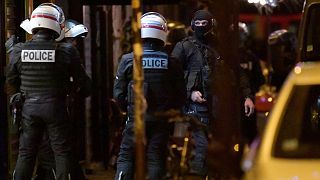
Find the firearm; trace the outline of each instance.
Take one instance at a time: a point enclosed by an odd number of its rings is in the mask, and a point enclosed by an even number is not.
[[[9,100],[10,106],[11,114],[13,118],[13,125],[15,125],[19,127],[22,119],[22,107],[24,102],[24,98],[22,93],[18,92],[20,93],[16,93],[11,96],[10,101]]]

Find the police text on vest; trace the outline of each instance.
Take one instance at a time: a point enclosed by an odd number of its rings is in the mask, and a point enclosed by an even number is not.
[[[158,58],[149,58],[143,57],[142,62],[143,68],[146,69],[168,69],[168,59]]]
[[[24,62],[55,62],[55,50],[22,50],[21,55],[21,61]]]

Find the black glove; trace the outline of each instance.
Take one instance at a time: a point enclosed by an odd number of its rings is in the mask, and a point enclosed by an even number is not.
[[[12,35],[5,43],[6,51],[9,55],[10,53],[13,49],[13,46],[18,43],[19,43],[19,37],[18,37],[14,35]]]

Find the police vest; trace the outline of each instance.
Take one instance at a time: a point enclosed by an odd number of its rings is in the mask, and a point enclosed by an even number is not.
[[[148,105],[148,112],[151,112],[163,110],[167,108],[171,102],[172,98],[169,91],[170,88],[168,84],[172,77],[168,74],[169,70],[169,61],[168,56],[165,52],[150,50],[144,50],[142,58],[142,64],[144,72],[144,92]],[[129,104],[133,105],[133,95],[132,86],[133,80],[129,84],[128,91],[129,95],[128,96]]]
[[[69,80],[68,71],[68,66],[66,62],[57,49],[58,45],[54,42],[36,42],[30,41],[25,43],[22,47],[21,56],[21,91],[31,93],[66,93],[67,84]]]

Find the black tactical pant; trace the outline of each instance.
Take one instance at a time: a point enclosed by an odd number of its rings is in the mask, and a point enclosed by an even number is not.
[[[38,165],[36,175],[34,179],[35,180],[55,180],[54,173],[55,175],[55,164],[54,153],[51,148],[49,138],[47,134],[45,134],[43,138],[43,142],[40,146],[38,154]],[[79,163],[78,164],[77,158],[73,155],[76,151],[74,146],[72,149],[71,179],[72,180],[85,180],[85,176]],[[72,144],[74,144],[74,141],[72,141]],[[74,137],[74,135],[71,136]],[[76,138],[72,139],[75,140],[75,139]]]
[[[169,127],[167,122],[161,121],[162,122],[154,121],[151,122],[147,121],[146,124],[146,136],[147,140],[146,155],[147,166],[148,176],[150,180],[160,180],[165,174],[165,168],[166,152],[167,144],[169,136]],[[134,174],[134,161],[135,157],[134,134],[134,129],[133,120],[128,120],[123,132],[123,136],[120,148],[119,156],[117,162],[117,170],[115,180],[133,180]]]
[[[194,128],[192,132],[192,138],[194,141],[194,155],[190,163],[190,172],[194,173],[201,176],[206,176],[207,174],[206,155],[207,155],[208,147],[208,138],[206,130],[205,130],[201,128]]]
[[[54,153],[52,150],[50,143],[49,138],[47,133],[45,133],[43,137],[43,141],[41,145],[40,146],[38,154],[38,165],[36,175],[34,179],[35,180],[55,180],[54,174],[55,168],[55,164]],[[79,121],[76,121],[79,119],[75,119],[69,116],[71,116],[72,115],[69,110],[68,117],[70,121],[71,125],[71,130],[70,128],[71,135],[72,157],[71,180],[84,180],[86,179],[78,160],[79,153],[78,152],[82,150],[77,147],[75,142],[79,141],[76,136],[78,132],[76,131],[76,127],[79,126]],[[69,105],[68,109],[74,108],[73,107]]]
[[[14,174],[14,180],[29,180],[31,179],[39,147],[42,142],[44,133],[48,133],[50,144],[54,153],[56,169],[56,180],[66,180],[70,178],[71,155],[70,153],[71,149],[69,139],[69,135],[70,125],[68,121],[66,108],[65,97],[60,97],[58,98],[51,95],[28,95],[26,97],[22,112],[22,122],[21,120],[22,131],[20,137],[19,154]]]
[[[194,142],[193,157],[190,162],[190,172],[197,175],[202,176],[206,176],[208,172],[207,171],[206,159],[208,148],[208,135],[207,128],[210,122],[210,116],[208,112],[208,106],[195,103],[191,103],[189,106],[188,113],[193,113],[195,117],[196,117],[198,122],[193,124],[191,124],[192,138]]]

